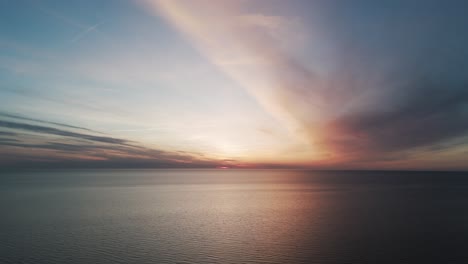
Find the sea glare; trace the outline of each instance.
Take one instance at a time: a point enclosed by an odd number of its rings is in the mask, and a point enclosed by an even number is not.
[[[0,173],[0,263],[139,263],[321,263],[468,263],[468,173],[456,172],[322,172],[291,170],[60,170],[42,171]]]

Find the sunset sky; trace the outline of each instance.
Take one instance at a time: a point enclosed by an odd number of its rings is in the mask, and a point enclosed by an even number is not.
[[[173,167],[177,168],[208,167],[350,169],[468,170],[468,1],[451,1],[293,0],[89,0],[71,1],[49,0],[0,0],[0,167]]]

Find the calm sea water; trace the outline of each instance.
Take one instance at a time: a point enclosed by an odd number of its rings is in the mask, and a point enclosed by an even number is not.
[[[80,171],[44,171],[0,174],[0,263],[254,263],[468,263],[468,173],[380,172],[314,172],[286,170],[84,170]]]

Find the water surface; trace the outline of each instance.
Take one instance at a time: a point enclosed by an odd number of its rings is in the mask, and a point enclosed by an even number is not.
[[[468,263],[468,177],[467,173],[427,172],[317,172],[289,170],[70,170],[66,171],[33,171],[0,174],[0,263],[417,263]]]

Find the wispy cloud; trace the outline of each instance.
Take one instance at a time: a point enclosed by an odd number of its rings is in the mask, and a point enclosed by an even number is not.
[[[136,142],[118,138],[74,132],[49,126],[0,120],[0,129],[6,129],[10,131],[0,131],[0,156],[2,160],[0,164],[5,167],[19,167],[23,166],[34,167],[160,167],[215,167],[224,162],[208,158],[201,154],[155,149],[142,146]],[[77,129],[91,131],[83,128],[65,124],[49,122],[21,116],[17,118],[13,115],[7,115],[11,119],[18,119],[24,121],[31,121]],[[28,133],[35,133],[34,138]]]
[[[3,81],[0,88],[0,157],[11,160],[21,156],[30,161],[97,162],[119,162],[171,164],[211,164],[218,162],[208,157],[239,160],[271,166],[293,165],[366,168],[379,165],[391,167],[396,164],[411,167],[415,164],[462,164],[460,156],[468,150],[468,61],[466,29],[468,18],[463,12],[468,6],[464,1],[453,2],[433,1],[424,5],[402,1],[345,1],[341,2],[317,1],[143,0],[117,2],[104,12],[92,1],[78,4],[84,9],[72,13],[72,5],[63,2],[48,8],[42,0],[26,7],[19,1],[8,1],[18,14],[2,16],[6,24],[17,25],[0,36],[0,72]],[[112,24],[104,33],[106,21]],[[145,8],[134,8],[136,2]]]
[[[64,127],[69,128],[78,129],[92,132],[96,132],[96,131],[82,127],[74,126],[56,122],[52,122],[39,119],[31,118],[22,116],[15,114],[0,112],[0,117],[5,117],[15,119],[28,121],[32,121],[40,123],[55,125]]]
[[[416,34],[409,26],[397,30],[386,24],[378,25],[373,33],[381,37],[380,41],[396,41],[400,46],[388,47],[387,43],[380,43],[379,50],[368,48],[370,41],[367,36],[356,36],[337,31],[338,23],[328,18],[329,31],[336,34],[333,55],[327,58],[327,63],[332,66],[320,71],[313,70],[303,61],[299,60],[281,42],[288,39],[287,30],[279,30],[290,19],[273,14],[252,12],[248,1],[209,1],[147,0],[147,4],[152,7],[155,13],[164,17],[186,36],[188,40],[225,73],[243,87],[269,112],[299,137],[308,142],[310,149],[321,153],[321,159],[348,162],[383,161],[405,159],[409,151],[466,135],[468,131],[467,61],[468,56],[460,43],[468,44],[468,40],[446,32],[437,31],[437,27],[421,24]],[[225,63],[239,58],[257,58],[246,63]],[[415,49],[399,44],[403,42],[414,42]],[[319,47],[309,47],[309,52],[321,53]],[[395,18],[396,23],[413,23],[409,20],[403,22]],[[324,38],[319,35],[309,38]],[[433,34],[440,36],[436,41]],[[403,41],[401,35],[407,36]]]
[[[303,90],[305,84],[311,85],[315,78],[312,73],[285,52],[280,44],[288,37],[287,33],[293,31],[287,26],[295,23],[285,23],[296,19],[292,18],[254,13],[245,10],[244,2],[218,1],[214,4],[206,1],[146,1],[158,14],[162,14],[187,36],[193,44],[227,75],[244,88],[266,109],[275,117],[285,123],[292,131],[297,130],[298,125],[287,109],[279,106],[278,101],[286,101],[296,89]],[[239,61],[239,58],[244,58],[241,63],[230,63]],[[313,105],[320,104],[316,99]],[[217,15],[206,15],[206,12]],[[311,103],[315,98],[310,98]]]
[[[0,120],[0,127],[11,129],[21,130],[39,133],[56,135],[61,136],[81,139],[98,142],[105,143],[110,143],[115,144],[126,145],[130,143],[129,141],[110,137],[101,136],[97,136],[67,131],[51,127],[22,123]]]
[[[18,134],[12,132],[0,131],[0,136],[14,136]]]
[[[74,43],[80,40],[93,31],[99,33],[98,26],[102,24],[103,23],[97,23],[93,25],[86,25],[86,24],[69,17],[51,8],[46,6],[42,3],[36,3],[36,7],[42,12],[47,15],[52,17],[66,24],[76,28],[81,29],[81,31],[74,36],[70,41],[70,42]]]
[[[76,35],[76,36],[71,39],[71,42],[74,43],[80,40],[86,36],[88,34],[93,31],[98,32],[97,29],[98,26],[102,24],[101,23],[97,23],[97,24],[91,26],[85,29],[81,32]]]

